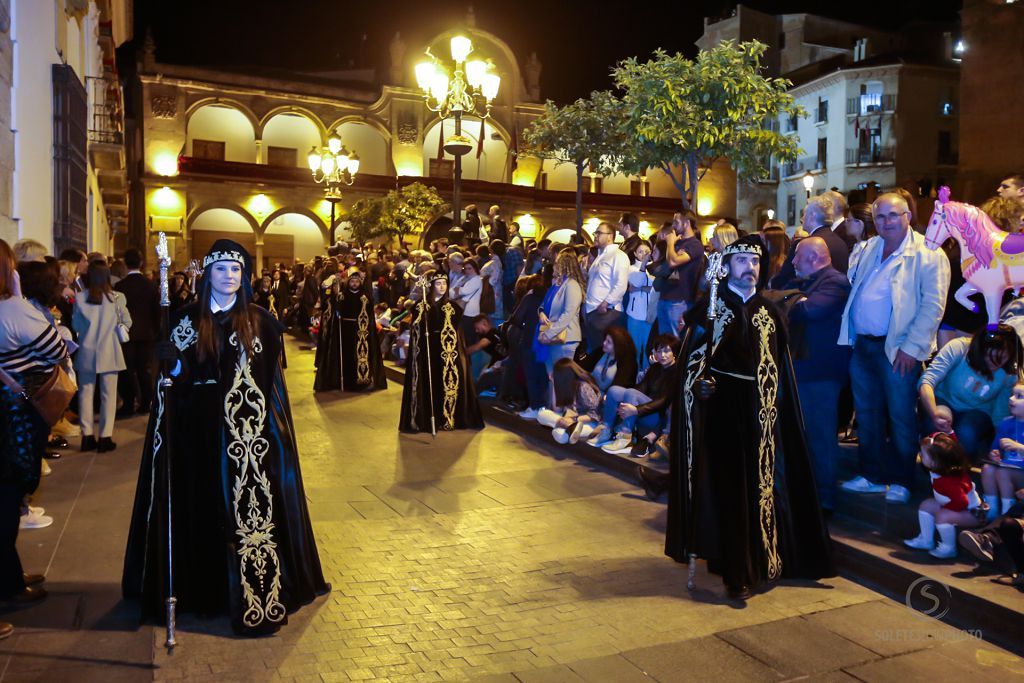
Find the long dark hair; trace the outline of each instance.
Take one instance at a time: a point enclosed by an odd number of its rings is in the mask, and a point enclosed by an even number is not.
[[[88,293],[86,298],[86,302],[92,304],[102,304],[104,298],[112,302],[113,300],[113,290],[110,281],[110,270],[107,265],[101,262],[95,261],[89,264],[86,276],[86,282]]]
[[[625,362],[631,359],[635,360],[637,353],[635,345],[632,338],[626,329],[620,326],[613,325],[605,330],[605,336],[612,338],[614,351],[614,356],[616,363],[620,366]]]
[[[592,375],[570,358],[562,358],[555,362],[552,372],[552,382],[556,406],[562,407],[572,405],[575,401],[578,382],[584,382],[591,385],[594,389],[600,391]]]
[[[1008,325],[1000,323],[994,331],[983,329],[975,333],[972,338],[966,354],[966,360],[969,367],[975,372],[991,380],[994,374],[989,370],[987,361],[991,354],[1002,352],[1007,352],[1007,361],[1000,367],[1008,374],[1015,375],[1019,372],[1021,360],[1024,355],[1024,348],[1019,337],[1013,328]]]
[[[210,307],[212,295],[212,287],[209,276],[200,277],[198,285],[199,320],[198,329],[197,354],[200,363],[210,359],[218,361],[222,350],[219,338],[215,331],[215,321]],[[237,292],[237,299],[229,314],[231,322],[231,328],[248,357],[253,357],[253,347],[257,329],[256,314],[251,308],[252,292],[243,273],[242,285]]]

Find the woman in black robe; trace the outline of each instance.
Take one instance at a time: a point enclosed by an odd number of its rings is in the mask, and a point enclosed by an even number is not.
[[[324,316],[320,321],[325,331],[318,346],[316,374],[314,384],[314,391],[342,390],[347,391],[372,391],[387,388],[387,382],[377,334],[371,294],[364,285],[364,274],[357,268],[351,268],[344,284],[334,279],[328,292]]]
[[[167,588],[166,457],[172,464],[174,593],[180,610],[208,616],[228,614],[235,631],[246,636],[276,632],[287,620],[287,614],[327,592],[305,499],[288,397],[281,366],[283,328],[269,313],[253,304],[248,275],[250,259],[241,246],[229,240],[218,240],[205,260],[197,301],[180,309],[171,319],[171,342],[161,342],[160,356],[172,366],[173,384],[166,398],[158,392],[148,427],[124,565],[122,588],[125,597],[140,600],[143,619],[163,619]]]
[[[459,325],[462,315],[461,308],[447,298],[448,279],[440,272],[427,276],[429,290],[414,309],[410,330],[409,355],[406,370],[399,429],[404,432],[420,432],[461,429],[481,429],[484,425]]]

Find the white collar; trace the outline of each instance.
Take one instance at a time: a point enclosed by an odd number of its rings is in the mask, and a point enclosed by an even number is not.
[[[845,221],[845,217],[841,217],[833,221],[831,228],[832,231],[835,231],[838,227],[841,224]]]
[[[142,274],[140,269],[129,269],[126,275],[138,274]]]
[[[216,313],[229,310],[233,307],[237,300],[237,293],[233,294],[227,305],[223,307],[219,306],[213,296],[211,295],[210,303],[210,307],[211,313]]]
[[[742,290],[737,289],[731,282],[727,283],[727,287],[741,298],[743,301],[745,303],[757,293],[755,287],[755,290],[749,294],[745,294]]]

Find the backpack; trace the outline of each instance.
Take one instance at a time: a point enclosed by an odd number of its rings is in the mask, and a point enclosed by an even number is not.
[[[479,307],[480,314],[487,315],[495,314],[496,309],[496,302],[494,290],[488,277],[481,277],[482,284]]]

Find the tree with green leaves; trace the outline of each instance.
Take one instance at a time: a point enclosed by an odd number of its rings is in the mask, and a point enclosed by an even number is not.
[[[415,182],[396,190],[389,191],[381,200],[382,204],[378,234],[397,239],[401,245],[407,235],[418,230],[425,230],[429,221],[450,208],[435,188],[419,182]]]
[[[622,90],[625,143],[617,159],[617,169],[625,173],[640,174],[651,168],[660,168],[679,190],[683,208],[688,209],[695,203],[700,181],[717,159],[726,159],[735,170],[740,180],[749,181],[768,177],[771,159],[783,162],[795,161],[801,151],[794,137],[781,133],[769,124],[783,116],[803,116],[807,114],[786,91],[792,84],[786,79],[764,77],[761,72],[760,60],[768,46],[756,41],[738,43],[723,41],[710,50],[702,50],[694,60],[657,50],[648,62],[640,62],[635,57],[620,62],[612,71],[616,86]]]
[[[383,197],[367,197],[356,200],[350,209],[347,218],[351,235],[357,243],[363,244],[380,234],[381,217],[383,208]]]
[[[532,122],[525,132],[526,142],[524,153],[544,159],[553,159],[557,164],[568,163],[575,167],[577,179],[576,200],[576,226],[578,232],[582,230],[582,196],[584,172],[589,168],[602,173],[613,171],[613,162],[620,156],[623,143],[622,104],[608,91],[595,91],[586,99],[581,98],[566,106],[558,106],[550,100],[546,103],[544,113]]]

